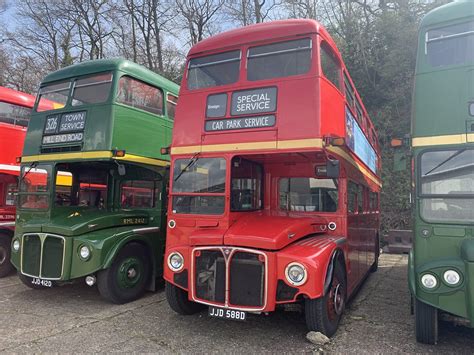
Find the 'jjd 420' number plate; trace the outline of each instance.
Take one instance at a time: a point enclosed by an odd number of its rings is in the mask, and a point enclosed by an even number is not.
[[[48,280],[44,280],[39,278],[32,278],[31,283],[36,286],[51,287],[52,287],[52,281]]]
[[[237,310],[230,309],[226,309],[217,307],[210,306],[208,312],[209,316],[217,318],[228,319],[232,320],[245,321],[246,319],[246,312]]]

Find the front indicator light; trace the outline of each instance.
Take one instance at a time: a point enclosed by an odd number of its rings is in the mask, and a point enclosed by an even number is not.
[[[20,241],[17,239],[13,241],[12,247],[13,251],[18,252],[20,249]]]
[[[91,254],[90,248],[87,246],[85,245],[81,247],[79,251],[79,254],[82,259],[85,260],[89,259],[89,258]]]
[[[424,274],[421,279],[421,282],[424,287],[428,289],[433,289],[437,286],[438,282],[435,276],[431,274]]]
[[[461,278],[460,275],[457,271],[453,270],[447,270],[444,274],[443,276],[444,280],[447,284],[452,286],[456,285],[460,282]]]
[[[171,270],[175,272],[179,271],[183,268],[184,264],[184,260],[183,256],[179,253],[178,252],[174,252],[170,254],[168,258],[168,265]]]
[[[296,263],[291,263],[286,267],[285,272],[286,278],[289,283],[295,286],[299,286],[304,284],[306,281],[307,277],[307,273],[305,267],[301,264],[294,262]]]

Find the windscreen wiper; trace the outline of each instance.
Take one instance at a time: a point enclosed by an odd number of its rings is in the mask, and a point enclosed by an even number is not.
[[[36,162],[32,162],[28,168],[28,169],[23,176],[21,176],[20,182],[22,182],[30,172],[33,169],[37,166],[38,162],[34,161]]]
[[[182,175],[186,170],[196,163],[199,158],[198,159],[199,152],[198,152],[196,153],[195,153],[188,163],[180,172],[175,178],[174,181],[176,182]]]
[[[426,176],[433,172],[433,171],[437,169],[443,165],[450,161],[457,156],[461,154],[465,151],[466,151],[466,148],[464,148],[454,153],[440,163],[423,175]]]

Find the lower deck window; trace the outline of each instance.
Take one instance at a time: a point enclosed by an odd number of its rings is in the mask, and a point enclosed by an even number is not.
[[[247,211],[261,209],[263,204],[262,199],[262,167],[258,164],[238,158],[234,158],[232,162],[232,167],[231,202],[231,211]]]
[[[280,209],[289,211],[312,212],[333,212],[337,211],[338,205],[338,192],[337,181],[333,179],[320,179],[304,177],[298,177],[296,178],[281,178],[279,184],[279,201]]]

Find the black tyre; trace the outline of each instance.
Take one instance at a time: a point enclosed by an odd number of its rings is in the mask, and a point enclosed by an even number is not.
[[[415,301],[415,319],[416,337],[417,341],[421,343],[433,345],[437,343],[438,339],[438,310],[430,305],[422,302],[417,299]]]
[[[342,316],[345,306],[347,291],[345,273],[343,267],[339,262],[335,267],[329,291],[322,297],[317,299],[305,299],[305,318],[308,330],[313,331],[318,331],[329,337],[333,336],[336,332]]]
[[[56,286],[55,282],[53,281],[48,280],[44,280],[42,281],[42,285],[41,282],[38,278],[34,279],[32,277],[26,276],[18,272],[18,276],[20,280],[23,284],[29,288],[37,290],[45,290],[50,288]],[[50,286],[45,286],[45,285],[49,285]]]
[[[201,304],[193,302],[188,300],[188,293],[180,288],[170,283],[166,282],[165,287],[167,300],[171,308],[177,313],[183,315],[190,315],[199,312],[205,308],[205,306]]]
[[[131,243],[122,248],[113,262],[110,268],[100,271],[97,276],[97,283],[99,291],[102,297],[113,303],[122,304],[138,299],[144,294],[151,274],[151,263],[145,248],[141,244]]]
[[[10,261],[11,255],[11,238],[10,236],[3,233],[0,233],[0,278],[4,277],[10,274],[13,270],[14,269]]]
[[[376,242],[375,259],[370,269],[371,272],[375,272],[379,269],[378,268],[380,253],[380,243],[378,235],[376,239]]]

